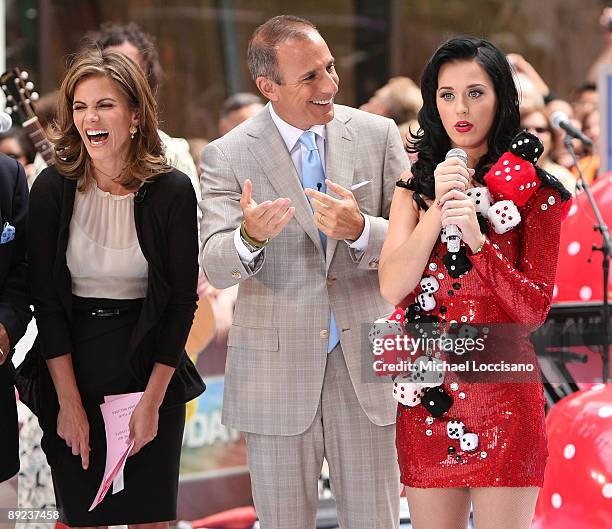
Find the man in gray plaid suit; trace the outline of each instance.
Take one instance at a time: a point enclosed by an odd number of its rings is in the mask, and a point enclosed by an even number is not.
[[[327,460],[342,529],[391,529],[398,526],[400,489],[394,442],[395,407],[388,384],[362,382],[361,326],[391,312],[392,308],[380,297],[377,273],[379,255],[387,230],[387,221],[394,184],[408,164],[397,128],[391,120],[334,104],[338,81],[333,58],[323,38],[309,21],[289,16],[277,16],[256,29],[248,48],[249,69],[261,93],[271,102],[257,115],[206,147],[202,155],[202,267],[211,284],[221,289],[240,283],[233,324],[229,334],[222,422],[245,432],[255,505],[263,529],[314,529],[318,501],[317,482],[324,456]]]

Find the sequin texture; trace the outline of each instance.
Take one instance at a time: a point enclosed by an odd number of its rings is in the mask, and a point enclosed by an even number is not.
[[[460,378],[457,373],[447,372],[441,388],[453,397],[452,406],[430,427],[432,434],[427,435],[423,426],[432,414],[421,405],[405,409],[398,418],[396,439],[402,484],[420,488],[505,486],[509,487],[542,486],[547,455],[543,390],[540,383],[472,383]],[[444,277],[436,294],[437,307],[428,313],[461,324],[489,326],[494,336],[494,323],[522,323],[527,331],[515,345],[520,354],[533,360],[535,356],[527,332],[536,328],[544,321],[549,310],[556,270],[556,260],[551,257],[558,255],[560,224],[563,206],[556,190],[544,186],[539,188],[521,209],[522,227],[497,235],[492,229],[480,254],[473,256],[467,253],[474,267],[459,279]],[[451,420],[464,422],[466,432],[478,434],[478,449],[471,451],[462,450],[459,439],[448,439],[446,425]],[[442,261],[433,254],[445,254],[445,246],[438,240],[428,262],[443,266]],[[412,302],[420,289],[405,298]],[[540,208],[545,202],[548,210]]]

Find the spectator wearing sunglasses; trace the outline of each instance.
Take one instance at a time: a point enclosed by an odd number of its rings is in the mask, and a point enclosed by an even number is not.
[[[526,112],[521,115],[521,127],[531,133],[537,135],[543,144],[544,150],[540,162],[540,166],[545,170],[556,177],[564,186],[569,191],[574,195],[576,186],[576,178],[569,170],[553,161],[550,156],[553,140],[551,126],[547,117],[542,111],[536,110],[532,110]]]

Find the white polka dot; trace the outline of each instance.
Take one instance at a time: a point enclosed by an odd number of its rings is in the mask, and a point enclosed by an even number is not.
[[[563,454],[566,459],[571,459],[575,456],[576,450],[575,445],[571,444],[567,444],[564,449]]]
[[[580,251],[581,247],[580,243],[577,241],[573,241],[568,245],[567,249],[569,256],[573,256],[577,255]]]
[[[568,213],[568,217],[571,216],[573,216],[577,211],[578,207],[576,204],[572,204]]]
[[[512,179],[513,178],[509,175],[507,176],[506,177],[506,181],[511,181]]]
[[[518,164],[514,166],[514,168],[517,172],[518,171],[521,169],[520,164],[519,166]]]
[[[607,483],[603,486],[602,491],[602,495],[605,496],[603,497],[608,499],[612,498],[612,483]]]
[[[561,495],[557,493],[553,493],[551,497],[551,503],[553,507],[553,508],[558,509],[561,507],[562,503],[562,499]]]
[[[599,409],[598,414],[598,416],[602,418],[607,418],[612,417],[612,406],[603,406]]]
[[[592,289],[588,286],[584,286],[579,290],[579,295],[581,300],[586,301],[590,300],[592,296]]]
[[[495,173],[496,176],[499,176],[501,173],[501,171],[497,170]]]
[[[553,298],[556,298],[558,294],[558,289],[557,285],[554,285],[553,292]]]

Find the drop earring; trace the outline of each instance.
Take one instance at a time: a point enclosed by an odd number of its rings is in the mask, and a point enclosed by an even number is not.
[[[132,125],[131,125],[129,129],[129,132],[132,140],[134,138],[137,131],[137,130],[136,126]]]

